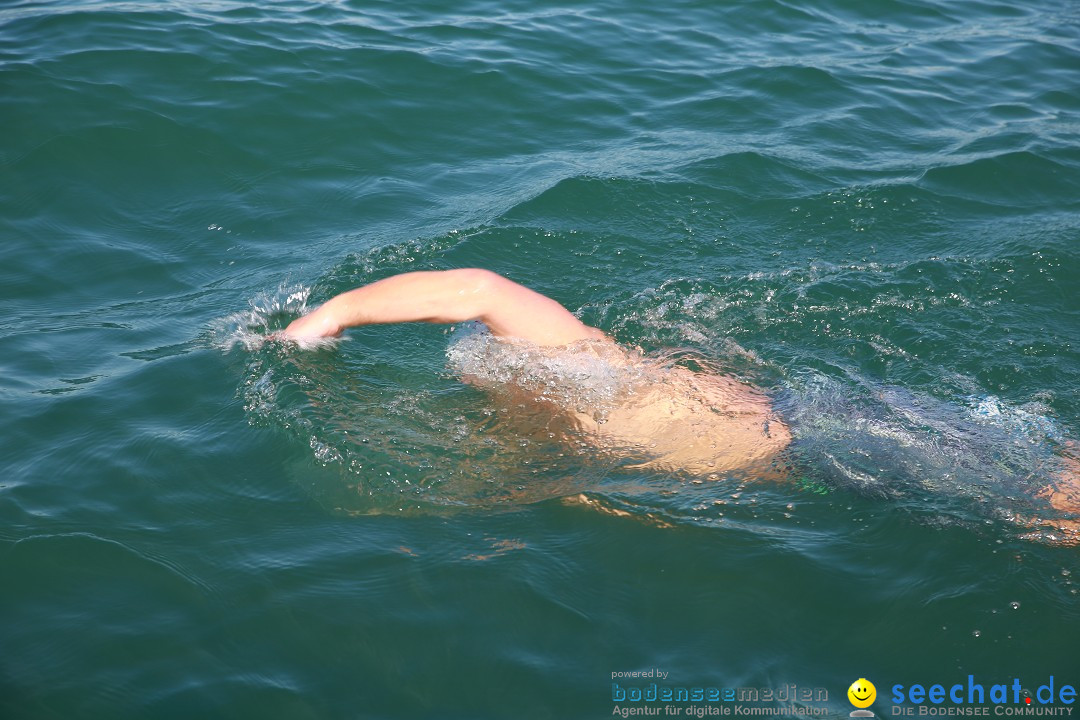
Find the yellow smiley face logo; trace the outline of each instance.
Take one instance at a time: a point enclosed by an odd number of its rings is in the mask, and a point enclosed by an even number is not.
[[[848,690],[848,697],[851,704],[857,708],[863,709],[871,705],[874,701],[876,697],[876,688],[872,683],[864,678],[860,678],[851,685]]]

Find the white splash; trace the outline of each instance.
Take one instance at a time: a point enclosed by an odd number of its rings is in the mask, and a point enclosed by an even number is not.
[[[226,352],[238,344],[248,351],[257,350],[269,342],[276,342],[306,350],[330,346],[339,342],[341,338],[290,338],[283,335],[282,331],[292,320],[305,314],[308,309],[307,303],[311,289],[302,285],[289,285],[282,284],[276,291],[259,293],[248,302],[248,308],[219,319],[213,325],[212,330],[215,345]]]

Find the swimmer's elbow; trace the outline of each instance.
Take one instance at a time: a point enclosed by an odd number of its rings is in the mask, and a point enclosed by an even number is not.
[[[525,290],[521,286],[495,272],[480,268],[464,268],[446,271],[453,276],[453,283],[456,288],[455,296],[460,302],[461,320],[484,320],[499,309],[502,304],[506,302],[515,289]]]
[[[479,268],[463,268],[446,272],[454,274],[455,280],[466,291],[476,295],[492,296],[509,284],[514,284],[510,280],[490,270]]]
[[[469,317],[461,319],[480,320],[498,337],[513,337],[544,345],[562,345],[584,339],[603,338],[602,332],[586,326],[556,301],[491,271],[477,268],[466,268],[447,272],[456,273],[454,279],[461,302],[460,311]]]

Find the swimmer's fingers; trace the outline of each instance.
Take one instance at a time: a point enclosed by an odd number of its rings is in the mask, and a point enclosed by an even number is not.
[[[298,341],[322,338],[331,338],[339,336],[343,329],[340,323],[335,320],[332,313],[320,308],[295,320],[281,332],[284,338]]]
[[[266,341],[295,346],[302,350],[307,350],[333,346],[339,343],[342,338],[338,336],[322,337],[308,337],[291,335],[285,330],[281,330],[265,335]]]
[[[283,329],[265,334],[265,342],[288,343],[296,344],[297,340],[298,339],[288,335]]]

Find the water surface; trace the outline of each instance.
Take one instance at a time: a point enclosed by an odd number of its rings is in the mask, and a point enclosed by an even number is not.
[[[1078,552],[1017,518],[1061,518],[1034,494],[1055,479],[1064,442],[1080,435],[1080,253],[1080,16],[1074,2],[874,2],[582,3],[138,2],[12,2],[0,11],[0,231],[5,239],[0,507],[0,706],[3,717],[579,718],[612,716],[612,672],[661,668],[678,687],[827,687],[829,714],[847,715],[846,687],[862,676],[878,684],[877,716],[889,715],[888,687],[966,681],[1077,684]],[[644,356],[719,367],[768,391],[798,434],[799,474],[790,484],[727,476],[704,482],[540,435],[497,395],[459,381],[452,358],[468,349],[470,328],[368,327],[331,346],[304,351],[262,339],[306,308],[349,288],[403,271],[483,266],[540,290]]]

